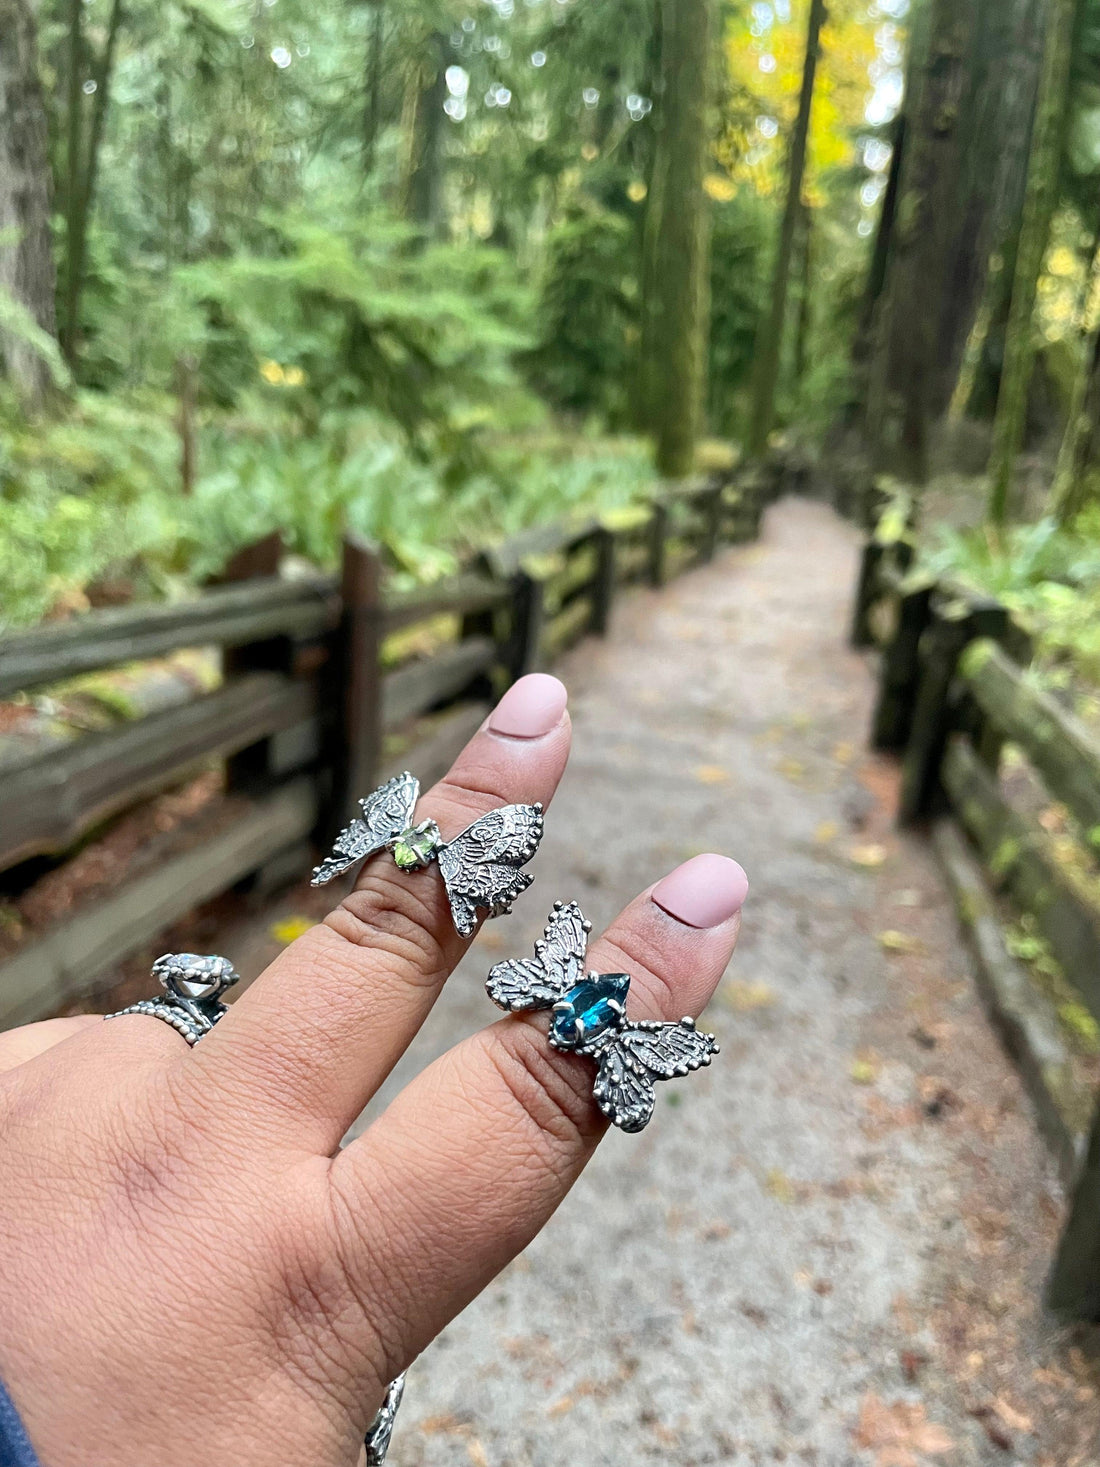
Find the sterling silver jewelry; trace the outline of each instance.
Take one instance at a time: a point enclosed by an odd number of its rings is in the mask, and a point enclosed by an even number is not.
[[[494,965],[485,984],[491,1000],[509,1012],[552,1009],[549,1044],[557,1050],[588,1056],[598,1061],[593,1095],[601,1111],[624,1132],[638,1132],[649,1122],[655,1103],[654,1080],[671,1079],[707,1065],[720,1048],[712,1035],[698,1030],[691,1016],[676,1022],[631,1021],[626,1018],[625,1003],[631,979],[626,973],[597,974],[585,971],[585,956],[590,925],[575,902],[556,902],[542,938],[536,942],[534,959],[511,960]]]
[[[164,954],[153,963],[152,972],[166,992],[163,998],[143,1000],[104,1017],[109,1019],[127,1014],[142,1014],[158,1018],[175,1028],[191,1046],[210,1031],[227,1010],[220,996],[239,979],[239,975],[226,958],[215,955],[202,956],[188,953]]]
[[[400,871],[420,871],[436,860],[443,878],[455,928],[464,938],[472,935],[477,925],[477,908],[486,908],[490,919],[510,911],[512,902],[530,885],[533,878],[520,870],[536,853],[543,834],[543,806],[539,803],[506,805],[481,816],[451,841],[443,842],[437,823],[429,819],[413,826],[414,811],[419,795],[419,781],[409,772],[397,775],[359,803],[363,813],[338,834],[331,854],[314,870],[312,884],[320,887],[355,864],[383,850],[389,850]]]
[[[397,1411],[403,1395],[406,1376],[402,1372],[389,1386],[383,1403],[374,1417],[365,1439],[366,1453],[366,1467],[382,1467],[386,1457]]]
[[[165,990],[165,998],[141,1001],[104,1017],[110,1019],[127,1014],[143,1014],[161,1019],[178,1030],[191,1047],[204,1037],[227,1011],[227,1006],[220,1001],[222,994],[239,980],[239,975],[227,959],[219,955],[164,954],[153,963],[152,972]],[[405,1378],[403,1373],[389,1385],[383,1404],[373,1419],[365,1439],[367,1467],[383,1467],[397,1411],[403,1394]]]

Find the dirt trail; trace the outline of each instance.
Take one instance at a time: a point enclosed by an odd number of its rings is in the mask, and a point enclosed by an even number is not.
[[[557,669],[570,685],[576,752],[548,823],[532,895],[483,933],[378,1102],[445,1047],[493,1018],[481,985],[489,963],[529,948],[554,897],[577,898],[599,928],[644,884],[697,850],[724,849],[744,863],[752,883],[740,948],[707,1017],[724,1046],[710,1070],[663,1091],[654,1122],[640,1138],[612,1135],[545,1233],[414,1366],[390,1459],[395,1467],[617,1467],[788,1462],[834,1467],[1006,1464],[1087,1467],[1100,1463],[1100,1382],[1090,1341],[1054,1330],[1037,1306],[1061,1207],[1057,1182],[1018,1081],[981,1013],[945,891],[924,845],[892,830],[895,769],[864,751],[873,675],[844,639],[856,556],[855,533],[820,505],[789,499],[772,509],[759,544],[731,551],[659,593],[639,592],[620,602],[609,639],[582,645]],[[224,946],[254,972],[270,944],[270,914]],[[275,916],[317,915],[300,891]]]

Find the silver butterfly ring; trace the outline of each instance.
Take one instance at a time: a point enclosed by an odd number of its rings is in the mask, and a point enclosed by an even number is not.
[[[444,881],[455,928],[464,937],[470,937],[476,929],[478,908],[486,909],[490,918],[509,912],[512,902],[530,885],[533,878],[519,869],[535,855],[543,834],[543,808],[540,803],[506,805],[481,816],[449,842],[443,840],[436,822],[429,820],[413,825],[415,807],[419,796],[419,780],[406,771],[394,777],[360,802],[363,817],[355,819],[337,835],[332,852],[314,871],[311,884],[320,887],[351,866],[383,850],[390,850],[397,868],[409,872],[423,869],[436,860]]]
[[[575,902],[556,903],[532,959],[508,960],[492,967],[485,986],[494,1003],[512,1013],[549,1008],[553,1014],[548,1040],[553,1048],[594,1058],[599,1065],[592,1092],[601,1111],[624,1132],[638,1132],[649,1122],[655,1103],[654,1082],[680,1076],[707,1065],[720,1048],[712,1035],[698,1030],[691,1016],[676,1022],[630,1021],[624,1011],[631,976],[622,973],[600,974],[585,971],[585,958],[590,925]]]

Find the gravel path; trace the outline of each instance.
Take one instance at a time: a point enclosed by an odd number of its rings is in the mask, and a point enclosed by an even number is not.
[[[392,1467],[623,1467],[647,1462],[735,1467],[774,1462],[885,1467],[1022,1463],[1077,1467],[1100,1462],[1097,1374],[1091,1341],[1055,1332],[1036,1305],[1061,1207],[1057,1183],[1018,1083],[979,1010],[945,892],[922,844],[892,831],[895,770],[863,751],[873,684],[867,663],[844,646],[855,534],[820,505],[788,500],[773,508],[760,544],[732,551],[659,593],[639,592],[620,604],[610,638],[580,647],[564,663],[575,723],[575,755],[548,822],[533,895],[483,934],[382,1097],[457,1038],[491,1019],[480,983],[491,961],[529,947],[553,898],[577,898],[599,928],[641,887],[690,854],[714,848],[737,856],[753,882],[740,947],[707,1018],[724,1043],[712,1068],[662,1091],[655,1119],[641,1138],[613,1134],[544,1233],[415,1365],[391,1454]]]

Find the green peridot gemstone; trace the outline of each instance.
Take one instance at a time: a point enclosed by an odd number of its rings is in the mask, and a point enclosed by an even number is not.
[[[406,828],[397,838],[392,847],[393,858],[398,868],[406,871],[419,869],[428,865],[441,842],[438,828],[433,821],[425,821],[420,826]]]

